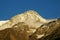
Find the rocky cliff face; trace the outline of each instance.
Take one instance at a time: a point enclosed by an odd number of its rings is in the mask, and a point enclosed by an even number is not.
[[[9,20],[5,22],[5,23],[0,26],[0,40],[57,40],[55,39],[60,38],[60,31],[59,33],[60,29],[60,18],[48,20],[49,19],[45,19],[42,17],[36,12],[32,10],[25,12],[17,15],[13,17]],[[1,23],[1,22],[0,21],[0,23]]]

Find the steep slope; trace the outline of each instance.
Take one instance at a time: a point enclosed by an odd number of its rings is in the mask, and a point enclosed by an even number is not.
[[[30,37],[30,40],[55,40],[56,39],[57,40],[57,38],[60,38],[60,31],[59,33],[60,29],[60,19],[56,19],[58,20],[52,21],[42,25],[38,28],[37,29]]]

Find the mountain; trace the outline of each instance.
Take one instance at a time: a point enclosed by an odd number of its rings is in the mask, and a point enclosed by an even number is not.
[[[2,21],[0,21],[0,25],[1,23],[0,28],[0,40],[49,40],[55,39],[54,35],[56,34],[57,37],[55,38],[60,38],[59,28],[60,28],[60,18],[54,19],[49,19],[51,20],[47,19],[43,19],[45,18],[41,17],[41,15],[39,15],[36,11],[30,10],[29,11],[22,13],[12,17],[10,20]],[[55,33],[53,32],[57,32],[57,34]],[[52,34],[54,34],[53,37],[52,36]],[[59,36],[59,37],[57,36],[58,34]],[[52,37],[52,39],[50,38]],[[47,38],[48,39],[46,39],[46,38]]]
[[[3,25],[0,30],[5,28],[4,27],[8,28],[7,27],[8,25],[9,29],[11,27],[19,22],[23,22],[30,26],[33,26],[35,29],[35,25],[38,29],[39,26],[45,23],[49,23],[47,22],[54,20],[54,19],[49,20],[45,19],[42,17],[36,12],[32,10],[29,10],[29,11],[19,14],[13,17],[9,20],[8,21],[8,22]],[[18,20],[18,21],[17,22],[17,20]],[[28,24],[28,22],[29,22],[29,23]]]

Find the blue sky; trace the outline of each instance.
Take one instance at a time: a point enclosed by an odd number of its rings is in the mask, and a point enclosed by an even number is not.
[[[53,18],[57,18],[60,17],[60,0],[0,0],[0,20],[5,20],[9,19],[14,16],[18,14],[22,13],[28,10],[34,10],[38,12],[39,14],[45,18],[51,18],[49,19]]]

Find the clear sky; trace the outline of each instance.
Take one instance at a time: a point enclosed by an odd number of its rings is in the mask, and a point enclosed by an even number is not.
[[[17,14],[23,13],[24,12],[28,10],[34,10],[38,12],[39,14],[45,18],[56,18],[60,17],[60,0],[0,0],[0,20],[5,20],[9,19],[13,16]]]

